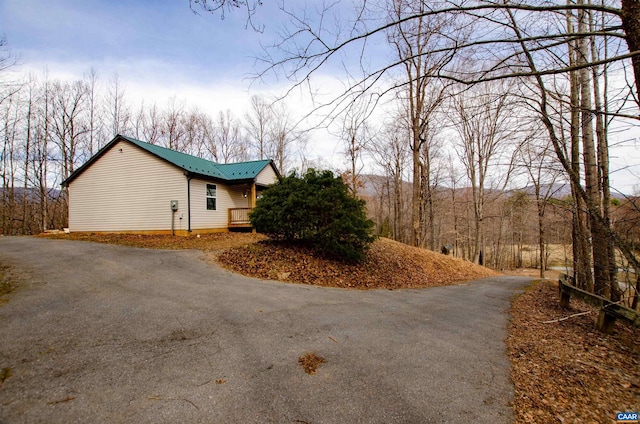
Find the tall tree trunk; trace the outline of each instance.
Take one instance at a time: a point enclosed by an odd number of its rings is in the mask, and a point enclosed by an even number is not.
[[[427,204],[429,223],[430,236],[429,245],[430,250],[436,251],[436,238],[435,217],[434,200],[433,198],[434,194],[434,190],[429,183],[428,186],[429,188],[427,196]]]
[[[350,144],[350,150],[351,178],[351,182],[352,195],[357,198],[357,187],[358,183],[357,176],[358,171],[357,166],[358,153],[357,148],[358,150],[357,144],[356,133],[351,137]]]
[[[23,193],[22,216],[22,235],[28,234],[28,226],[27,218],[28,200],[30,197],[28,193],[29,188],[28,184],[29,180],[29,161],[31,157],[30,152],[31,154],[32,114],[32,82],[30,82],[27,107],[26,122],[26,134],[24,158],[24,178]]]
[[[483,254],[483,237],[482,233],[483,227],[483,208],[482,202],[483,196],[481,192],[482,190],[482,186],[472,182],[474,213],[474,233],[473,262],[482,266],[484,261]]]
[[[600,81],[600,67],[593,67],[592,71],[594,99],[596,114],[596,129],[598,172],[599,189],[602,197],[602,225],[611,230],[610,204],[611,198],[610,192],[608,138],[608,131],[606,117],[602,112],[606,112],[607,75],[606,64],[602,76],[604,80],[604,92],[605,96],[604,103],[601,96]],[[609,290],[611,300],[618,302],[621,296],[617,281],[617,267],[615,255],[615,248],[613,239],[603,234],[604,238],[603,242],[607,258],[607,266]],[[595,38],[593,35],[590,40],[591,54],[591,59],[594,63],[601,58],[595,44]],[[593,32],[597,29],[592,15],[590,15],[590,31]],[[605,38],[605,48],[604,55],[607,56],[606,45],[606,36]]]
[[[39,181],[40,203],[40,219],[41,229],[44,233],[48,228],[48,190],[47,186],[48,162],[49,122],[49,110],[50,100],[49,81],[45,79],[44,86],[44,96],[43,100],[44,104],[43,118],[42,143],[39,152],[39,171],[38,175]]]
[[[427,226],[429,233],[428,248],[433,251],[436,251],[435,223],[433,199],[434,191],[434,187],[432,186],[431,163],[431,153],[429,150],[429,143],[425,142],[423,147],[424,155],[424,159],[423,161],[424,165],[423,186],[425,192],[423,214],[426,214],[427,222]],[[427,124],[426,132],[428,133],[429,129]]]
[[[547,201],[545,199],[541,199],[540,190],[541,189],[539,180],[535,184],[535,189],[536,203],[538,215],[538,234],[539,250],[540,272],[539,274],[540,278],[545,278],[546,264],[546,245],[544,223],[545,205],[543,202]]]
[[[402,208],[401,199],[402,194],[401,187],[401,181],[397,173],[394,176],[394,187],[393,210],[393,228],[394,240],[400,241],[400,230],[402,226],[401,219],[401,212]]]
[[[602,201],[599,188],[598,171],[595,148],[593,128],[593,116],[591,99],[592,95],[590,73],[589,69],[585,67],[579,71],[580,89],[581,125],[585,183],[585,190],[588,197],[587,201],[592,244],[594,276],[594,293],[607,297],[610,286],[608,245],[602,223],[600,219],[600,210],[596,209],[596,205],[601,208]],[[579,66],[587,63],[589,58],[588,39],[583,37],[578,42],[578,49],[577,62]],[[578,13],[578,32],[583,33],[587,32],[588,13],[581,9]],[[579,0],[577,4],[584,4],[583,0]]]
[[[625,34],[625,38],[630,52],[636,52],[635,56],[632,57],[632,62],[636,86],[636,99],[640,100],[640,54],[637,54],[640,50],[640,1],[636,0],[622,0],[621,5],[621,12],[622,24]]]
[[[421,207],[421,181],[420,146],[419,129],[414,124],[412,130],[413,139],[412,152],[413,174],[412,205],[412,236],[411,245],[416,247],[421,245],[422,226]]]
[[[573,203],[572,237],[573,267],[574,280],[577,286],[588,291],[593,291],[593,282],[591,270],[591,256],[586,225],[586,216],[584,202],[580,194],[578,184],[571,178],[571,187]],[[571,144],[570,148],[571,160],[571,171],[576,175],[580,175],[581,164],[580,157],[580,79],[577,71],[571,71],[570,76],[570,107],[571,123],[570,132]],[[571,67],[576,65],[578,53],[577,41],[570,41],[568,45],[570,62]],[[573,21],[574,17],[569,10],[567,16],[567,32],[571,34],[575,32]]]

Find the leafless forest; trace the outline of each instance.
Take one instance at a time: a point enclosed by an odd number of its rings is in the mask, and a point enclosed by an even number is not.
[[[640,204],[636,193],[613,193],[609,182],[610,150],[621,132],[637,138],[640,113],[640,3],[633,0],[578,0],[563,2],[473,2],[382,0],[363,3],[353,19],[337,22],[335,3],[308,14],[296,9],[282,10],[291,18],[280,42],[266,50],[258,76],[287,75],[293,88],[312,84],[318,70],[337,62],[344,70],[348,89],[318,107],[316,113],[325,117],[341,140],[344,167],[336,166],[356,195],[365,198],[379,234],[412,245],[453,254],[497,269],[534,265],[544,275],[551,245],[565,250],[567,263],[580,287],[638,308],[639,267]],[[59,184],[117,133],[221,162],[270,157],[284,173],[314,166],[304,158],[310,138],[282,101],[253,96],[251,107],[241,117],[225,110],[212,117],[172,97],[164,105],[131,103],[117,76],[103,76],[91,70],[75,81],[52,80],[45,74],[29,76],[17,81],[6,78],[6,68],[13,66],[9,40],[4,40],[0,66],[2,157],[2,234],[31,234],[66,225],[66,197]],[[193,2],[190,7],[213,13],[246,13],[249,28],[260,29],[260,1],[214,0]],[[382,44],[388,53],[383,62],[363,60]],[[634,271],[621,276],[619,269]]]

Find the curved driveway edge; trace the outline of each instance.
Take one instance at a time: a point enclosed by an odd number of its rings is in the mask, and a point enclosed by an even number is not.
[[[484,279],[462,285],[416,290],[353,291],[264,281],[243,277],[203,262],[199,251],[162,251],[80,242],[4,236],[0,240],[0,264],[11,265],[23,280],[6,305],[0,305],[0,369],[10,369],[11,374],[0,386],[0,422],[92,422],[317,423],[507,423],[512,421],[511,402],[513,395],[504,343],[511,296],[530,282],[529,278],[503,277]],[[305,374],[296,359],[308,351],[327,359],[314,376]]]

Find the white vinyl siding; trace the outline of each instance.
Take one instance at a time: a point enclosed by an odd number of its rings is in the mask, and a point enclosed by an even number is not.
[[[173,216],[175,231],[186,231],[189,225],[188,184],[183,170],[126,141],[119,141],[111,147],[72,181],[69,186],[69,229],[73,232],[103,232],[170,231]],[[245,194],[251,195],[251,184],[228,185],[219,181],[194,179],[189,182],[191,230],[228,229],[229,208],[247,208],[250,200]],[[256,177],[256,184],[266,186],[276,183],[277,175],[269,164]],[[215,210],[207,210],[207,184],[215,186]],[[178,201],[178,210],[173,214],[169,204],[174,200]]]
[[[187,181],[181,170],[126,142],[117,143],[76,178],[69,186],[69,231],[81,232],[102,231],[141,231],[170,230],[172,214],[170,200],[178,200],[179,208],[175,216],[175,229],[187,229]],[[183,213],[183,220],[178,218]]]
[[[246,208],[248,199],[243,196],[244,190],[244,186],[227,186],[216,182],[216,210],[208,210],[207,205],[206,186],[212,183],[203,180],[193,179],[190,184],[191,196],[191,230],[218,228],[228,228],[228,209],[233,208]]]
[[[277,176],[272,166],[268,165],[256,176],[256,183],[260,185],[268,186],[277,182]]]

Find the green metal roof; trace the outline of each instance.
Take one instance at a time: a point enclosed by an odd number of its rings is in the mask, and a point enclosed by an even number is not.
[[[207,176],[226,179],[223,173],[218,170],[215,163],[195,156],[190,155],[166,148],[144,142],[128,137],[122,136],[126,140],[162,159],[169,162],[186,171],[196,173]]]
[[[63,182],[63,186],[67,185],[110,148],[119,141],[124,140],[152,154],[157,157],[174,165],[189,173],[230,182],[236,182],[254,180],[261,171],[273,161],[269,160],[262,160],[225,164],[220,164],[187,154],[159,146],[151,144],[129,137],[117,135],[114,139],[73,173],[68,179]]]
[[[189,172],[211,177],[223,179],[228,181],[254,179],[271,161],[269,160],[262,160],[224,164],[220,164],[197,157],[148,143],[128,137],[123,136],[122,138],[155,155]]]
[[[254,161],[224,164],[216,164],[216,167],[225,175],[227,179],[231,180],[251,178],[254,178],[269,164],[270,160],[258,160]]]

